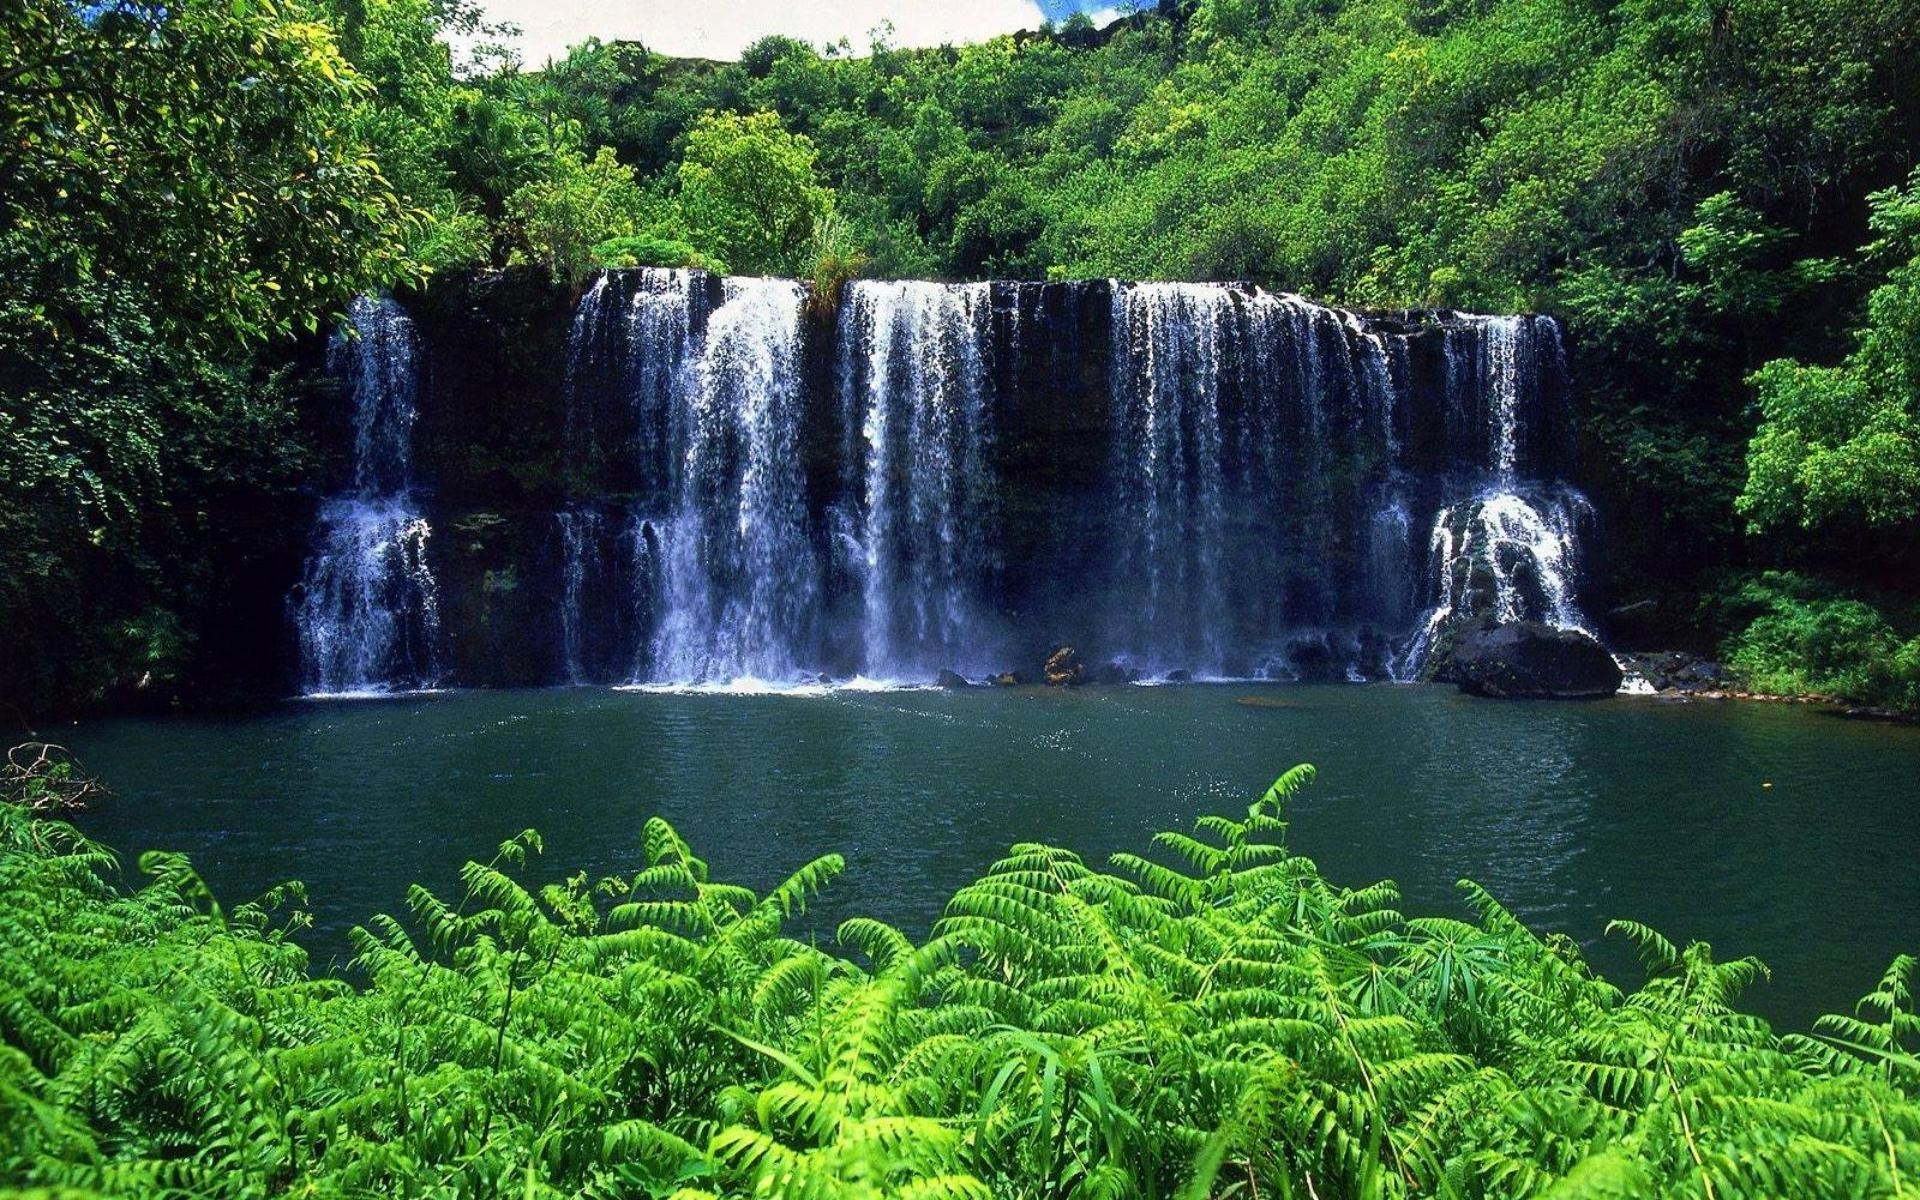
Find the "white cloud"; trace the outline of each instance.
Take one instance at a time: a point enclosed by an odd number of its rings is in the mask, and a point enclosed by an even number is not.
[[[858,51],[866,49],[869,31],[889,20],[894,26],[893,44],[915,46],[971,42],[1043,24],[1043,13],[1035,0],[706,0],[482,0],[489,19],[512,22],[523,30],[519,45],[525,63],[532,69],[589,37],[640,41],[655,51],[672,56],[734,60],[745,47],[766,34],[784,34],[818,45],[847,38]]]

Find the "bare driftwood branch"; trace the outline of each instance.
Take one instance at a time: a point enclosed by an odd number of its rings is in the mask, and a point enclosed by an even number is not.
[[[21,805],[36,814],[53,814],[84,809],[91,800],[110,794],[103,784],[84,772],[72,754],[64,747],[49,742],[27,742],[10,748],[0,772],[0,801]]]

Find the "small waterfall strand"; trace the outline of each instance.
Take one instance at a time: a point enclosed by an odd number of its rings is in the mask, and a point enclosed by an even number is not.
[[[346,382],[353,400],[352,494],[367,500],[403,495],[411,488],[412,433],[417,414],[416,336],[412,322],[392,298],[361,296],[350,301],[347,326],[330,341],[328,356],[329,369]]]
[[[647,268],[601,275],[582,298],[570,329],[567,366],[565,451],[570,469],[586,470],[607,456],[625,465],[614,477],[665,495],[675,477],[674,448],[678,443],[678,399],[696,338],[696,290],[700,276],[689,270]]]
[[[438,679],[439,596],[427,555],[430,529],[411,497],[412,434],[417,412],[416,336],[411,320],[391,298],[358,297],[349,307],[350,328],[336,336],[329,350],[329,367],[346,381],[354,403],[352,484],[348,491],[322,505],[292,611],[301,649],[305,688],[309,694],[343,694],[429,686]]]

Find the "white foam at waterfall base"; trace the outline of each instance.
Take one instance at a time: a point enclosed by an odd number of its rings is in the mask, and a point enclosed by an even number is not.
[[[647,694],[736,696],[822,697],[840,694],[870,694],[943,690],[931,683],[909,683],[861,676],[829,682],[800,682],[759,679],[748,675],[729,679],[706,682],[644,682],[619,685],[613,690]]]
[[[1488,490],[1465,504],[1443,508],[1435,519],[1429,548],[1437,600],[1395,663],[1392,676],[1404,680],[1418,678],[1444,630],[1457,620],[1487,616],[1501,623],[1530,620],[1596,636],[1576,599],[1579,570],[1578,523],[1591,511],[1586,498],[1576,490],[1565,488],[1542,492]],[[1471,591],[1476,577],[1493,583],[1492,605],[1475,608]],[[1534,580],[1535,590],[1521,587],[1523,570]]]

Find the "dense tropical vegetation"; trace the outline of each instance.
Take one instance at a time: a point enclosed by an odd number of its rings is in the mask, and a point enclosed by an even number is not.
[[[1567,319],[1587,406],[1587,482],[1609,517],[1616,599],[1658,601],[1655,638],[1721,651],[1753,682],[1913,705],[1920,690],[1920,619],[1914,586],[1920,501],[1920,6],[1852,0],[1171,0],[1100,30],[1086,21],[960,48],[814,47],[768,37],[734,63],[669,61],[635,44],[587,44],[536,71],[517,66],[463,0],[189,0],[176,4],[13,0],[0,30],[0,563],[0,694],[30,709],[162,691],[221,675],[205,631],[248,618],[235,604],[298,519],[315,426],[298,358],[353,293],[457,271],[522,264],[570,281],[595,264],[685,264],[811,276],[824,288],[849,275],[1243,277],[1356,305],[1544,309]]]
[[[1481,888],[1460,885],[1473,919],[1401,916],[1392,883],[1345,889],[1286,848],[1283,805],[1313,774],[1295,767],[1238,817],[1210,817],[1098,869],[1057,847],[1021,844],[953,898],[927,941],[860,917],[825,938],[799,930],[809,902],[843,866],[834,855],[807,864],[764,896],[721,882],[663,820],[645,827],[646,866],[631,876],[557,878],[533,869],[531,830],[464,869],[457,899],[413,888],[405,917],[379,917],[354,932],[361,985],[313,975],[291,935],[303,925],[298,885],[225,908],[181,856],[147,854],[139,887],[122,884],[113,854],[19,804],[0,804],[0,1180],[35,1194],[906,1197],[1840,1196],[1895,1197],[1910,1190],[1920,1151],[1920,1033],[1911,956],[1898,958],[1854,1014],[1825,1018],[1813,1034],[1778,1036],[1734,1004],[1764,968],[1622,922],[1649,975],[1630,995],[1593,975],[1569,939],[1534,935]],[[60,780],[12,776],[13,800],[31,802]]]

